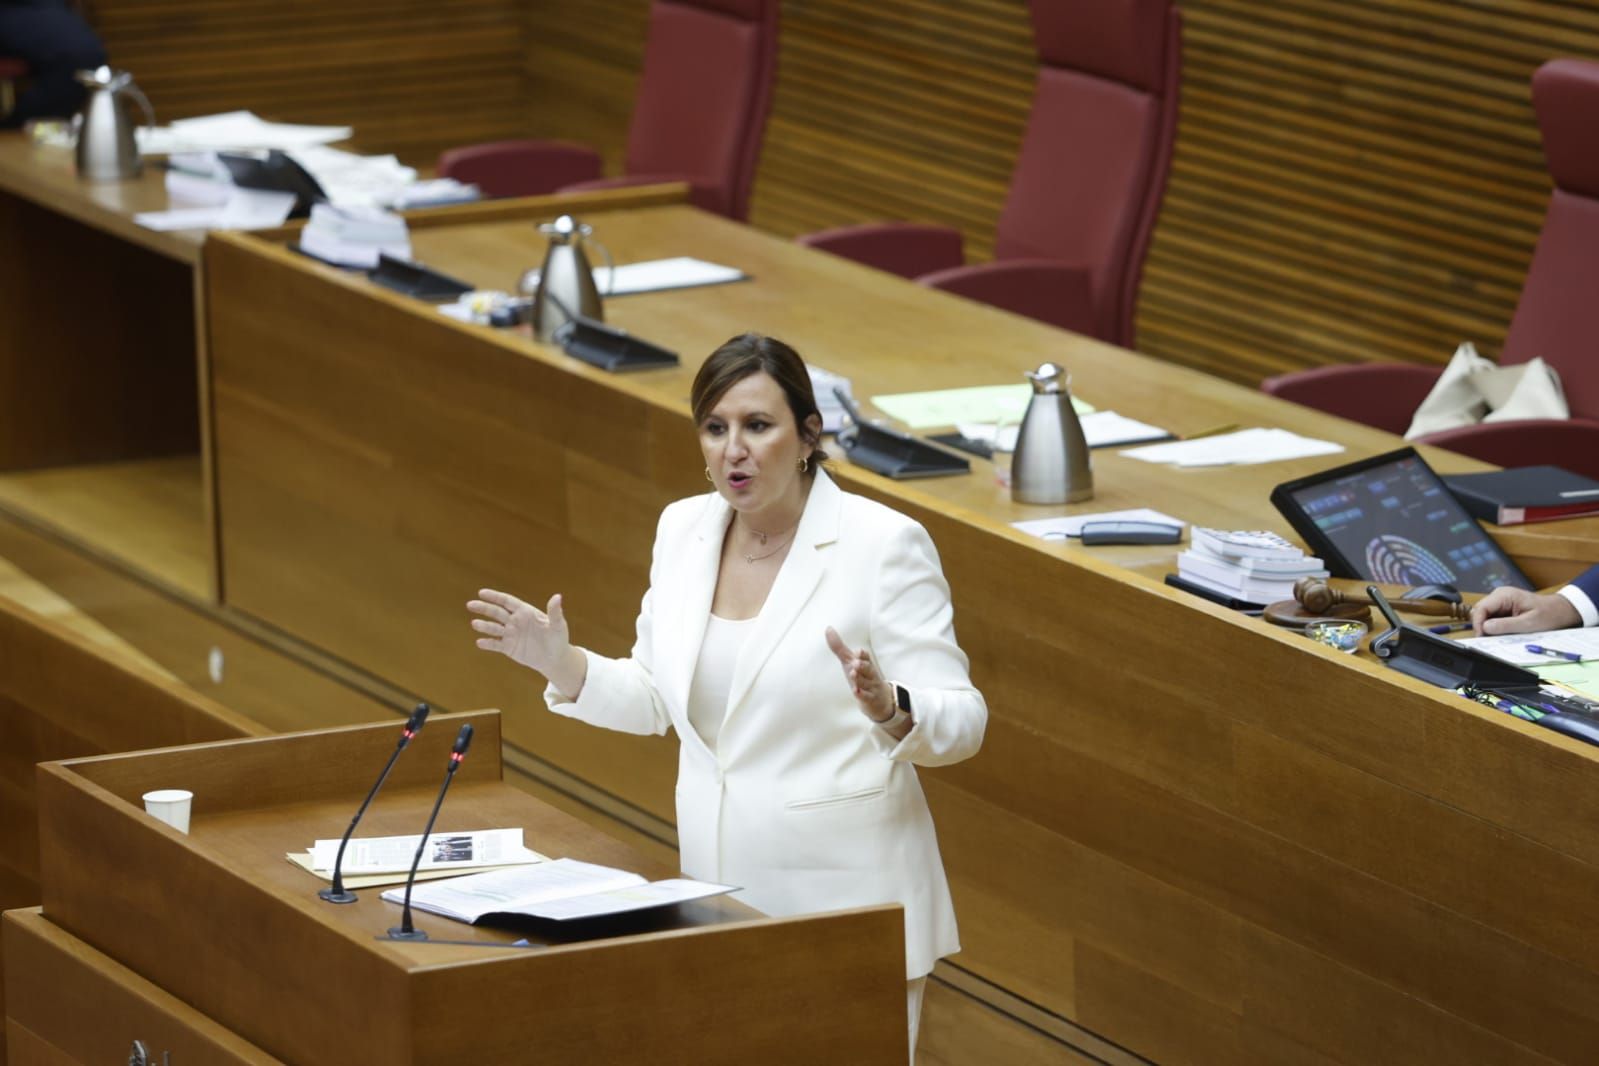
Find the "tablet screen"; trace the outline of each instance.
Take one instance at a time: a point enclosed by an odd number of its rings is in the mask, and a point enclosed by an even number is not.
[[[1407,448],[1280,485],[1272,493],[1272,502],[1335,575],[1398,585],[1445,584],[1466,592],[1485,592],[1504,584],[1526,589],[1533,587],[1522,572],[1453,497],[1438,476],[1414,450]]]

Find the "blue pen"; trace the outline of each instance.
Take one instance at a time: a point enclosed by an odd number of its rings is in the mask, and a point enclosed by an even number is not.
[[[1470,622],[1455,622],[1451,623],[1435,625],[1428,627],[1428,632],[1437,635],[1442,635],[1454,632],[1471,629],[1474,625]]]
[[[1525,650],[1533,654],[1548,655],[1572,662],[1582,662],[1583,656],[1579,654],[1534,644],[1526,644]]]

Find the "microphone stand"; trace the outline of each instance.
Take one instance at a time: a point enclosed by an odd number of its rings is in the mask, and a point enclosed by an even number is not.
[[[438,813],[454,775],[464,757],[472,739],[474,728],[470,723],[461,726],[451,753],[446,775],[418,845],[407,880],[403,906],[402,922],[400,926],[388,928],[387,937],[394,940],[428,940],[428,933],[414,927],[411,910],[411,897],[421,858],[430,836]]]
[[[336,858],[331,886],[318,891],[319,897],[325,901],[340,904],[353,903],[357,898],[356,894],[345,889],[342,879],[342,862],[348,842],[366,810],[381,788],[400,753],[421,729],[430,711],[429,705],[424,702],[417,705],[402,730],[402,735],[394,751],[346,830],[340,843]]]

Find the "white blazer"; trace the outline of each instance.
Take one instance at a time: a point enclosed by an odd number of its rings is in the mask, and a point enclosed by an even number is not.
[[[987,721],[986,703],[969,681],[967,658],[955,643],[949,590],[930,537],[918,523],[879,504],[842,492],[824,471],[818,471],[791,548],[736,664],[726,716],[713,753],[688,720],[687,701],[716,586],[721,550],[733,510],[715,493],[669,504],[659,520],[648,591],[643,599],[631,658],[616,660],[589,653],[587,680],[575,703],[549,688],[545,700],[555,712],[621,731],[645,734],[675,729],[681,742],[676,804],[682,868],[691,877],[741,886],[740,899],[775,916],[896,902],[904,906],[908,979],[928,974],[937,958],[959,951],[954,913],[928,807],[912,764],[943,765],[967,758],[979,748]],[[851,648],[868,647],[886,676],[911,692],[914,728],[898,742],[863,716],[823,635],[831,624]]]

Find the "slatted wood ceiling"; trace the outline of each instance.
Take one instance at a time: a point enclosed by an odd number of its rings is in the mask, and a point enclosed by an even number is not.
[[[1528,96],[1528,78],[1541,61],[1559,55],[1599,57],[1599,6],[1585,0],[1297,0],[1187,0],[1184,101],[1172,180],[1148,265],[1138,321],[1141,350],[1242,381],[1306,365],[1368,359],[1442,362],[1461,339],[1498,352],[1542,216],[1548,184]],[[1034,61],[1024,0],[787,0],[779,82],[753,202],[752,222],[783,235],[886,217],[941,221],[963,228],[973,258],[986,258],[1030,100]],[[591,139],[620,160],[648,0],[530,1],[530,132]]]
[[[410,164],[431,165],[439,151],[454,144],[525,135],[529,99],[525,74],[528,24],[524,4],[514,0],[93,0],[89,12],[115,65],[132,71],[153,103],[159,121],[244,107],[278,120],[355,126],[357,143],[367,150],[394,151]]]

